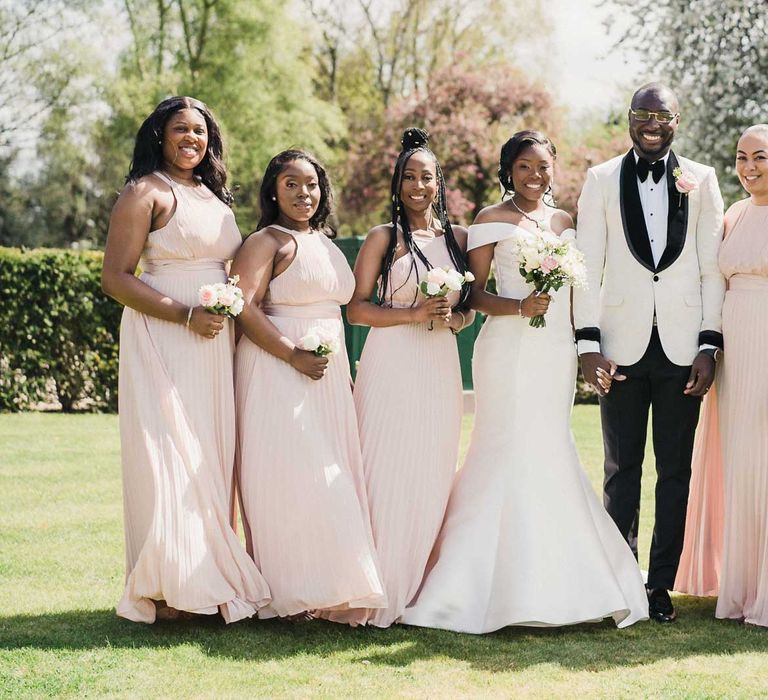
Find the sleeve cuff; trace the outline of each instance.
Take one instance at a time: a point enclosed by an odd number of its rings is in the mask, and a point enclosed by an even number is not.
[[[577,351],[578,355],[582,355],[588,353],[601,353],[600,343],[598,341],[590,340],[577,340]]]
[[[706,330],[699,333],[698,342],[699,346],[706,345],[714,346],[719,349],[723,350],[724,346],[724,342],[722,333],[716,331]]]

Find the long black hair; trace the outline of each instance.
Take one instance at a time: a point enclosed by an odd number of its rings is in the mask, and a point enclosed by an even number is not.
[[[163,164],[162,143],[165,126],[173,114],[185,109],[196,109],[205,119],[208,135],[208,140],[205,156],[192,172],[222,201],[230,207],[233,201],[232,193],[226,186],[227,175],[223,160],[223,143],[220,129],[210,110],[203,102],[189,96],[174,96],[161,101],[150,115],[145,120],[137,132],[133,156],[126,182],[135,182],[140,178],[153,172],[162,170]]]
[[[466,256],[457,243],[448,217],[445,184],[443,173],[436,156],[428,146],[429,138],[427,132],[419,128],[412,127],[404,131],[401,141],[402,148],[395,164],[391,182],[391,227],[389,243],[380,270],[381,280],[378,294],[379,304],[385,304],[388,288],[391,300],[393,293],[390,277],[395,258],[398,224],[401,229],[405,246],[412,259],[411,272],[415,272],[418,283],[419,276],[416,258],[420,259],[429,271],[433,266],[413,240],[407,215],[400,195],[405,168],[412,155],[418,151],[426,152],[434,160],[438,187],[437,197],[433,205],[433,211],[441,224],[450,258],[457,271],[464,273],[469,269]],[[462,288],[457,308],[464,308],[469,294],[469,285],[465,284]]]
[[[515,133],[502,147],[499,161],[498,178],[503,190],[502,201],[509,195],[515,194],[512,176],[512,166],[524,149],[537,145],[545,146],[555,161],[557,154],[555,145],[549,138],[539,131],[531,130],[524,130]],[[551,183],[545,195],[549,194],[552,199]],[[551,205],[545,201],[544,203],[550,206],[554,206],[554,198]]]
[[[327,173],[323,165],[311,154],[305,151],[296,149],[289,149],[278,154],[271,159],[265,171],[261,184],[259,196],[261,213],[257,228],[261,229],[270,225],[277,221],[279,214],[276,185],[277,178],[288,163],[297,160],[303,160],[312,165],[317,174],[320,191],[320,200],[317,210],[310,220],[310,227],[332,237],[336,234],[328,228],[327,222],[332,213],[333,201],[333,193]]]

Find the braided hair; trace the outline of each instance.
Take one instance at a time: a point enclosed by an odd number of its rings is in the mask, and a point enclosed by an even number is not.
[[[500,156],[498,172],[498,178],[503,190],[502,200],[515,193],[512,175],[512,166],[524,149],[537,145],[545,146],[552,157],[553,162],[556,158],[557,154],[554,143],[542,133],[534,130],[524,130],[516,133],[502,146]],[[549,194],[552,199],[552,204],[544,202],[547,206],[554,206],[551,184],[544,196]]]
[[[448,218],[445,182],[441,167],[435,155],[428,146],[429,138],[427,132],[418,128],[412,127],[404,131],[401,141],[402,148],[395,164],[391,182],[391,226],[389,243],[380,270],[380,283],[378,293],[379,304],[384,304],[389,290],[390,302],[395,291],[391,284],[391,270],[395,260],[398,224],[401,230],[406,249],[412,260],[410,273],[415,272],[418,284],[419,276],[416,258],[422,261],[427,270],[432,269],[432,265],[413,239],[401,195],[404,172],[411,156],[418,151],[426,152],[434,160],[438,187],[437,197],[433,205],[433,212],[441,223],[446,244],[452,263],[459,272],[464,273],[469,269],[466,256],[457,243]],[[465,284],[462,288],[457,308],[465,308],[469,293],[469,285]]]

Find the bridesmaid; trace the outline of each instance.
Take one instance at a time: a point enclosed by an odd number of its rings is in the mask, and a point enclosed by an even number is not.
[[[244,242],[233,264],[233,274],[239,274],[246,304],[237,321],[245,334],[237,344],[235,373],[238,420],[239,475],[248,550],[271,587],[273,603],[259,612],[259,617],[289,617],[345,611],[352,625],[364,620],[364,608],[383,607],[386,603],[377,568],[364,489],[360,447],[339,305],[347,303],[354,289],[354,278],[342,252],[326,236],[326,223],[331,211],[331,188],[324,168],[304,151],[288,150],[271,159],[261,184],[259,229]],[[340,350],[327,358],[299,348],[301,338],[317,328],[338,337]]]
[[[768,356],[768,214],[768,124],[759,124],[748,128],[737,142],[736,171],[742,186],[750,196],[732,205],[725,216],[725,235],[719,258],[720,269],[729,281],[723,309],[723,333],[726,347],[718,379],[718,395],[707,398],[706,419],[697,437],[697,446],[705,446],[694,465],[684,553],[675,589],[699,595],[718,594],[716,617],[742,620],[746,623],[768,627],[768,373],[764,359]]]
[[[269,600],[268,588],[231,527],[235,420],[232,379],[234,340],[232,325],[224,317],[208,313],[196,302],[200,285],[227,281],[225,267],[242,242],[231,208],[219,128],[205,104],[191,97],[174,97],[162,101],[139,128],[127,184],[113,209],[104,258],[102,285],[106,293],[125,305],[120,332],[119,406],[122,455],[127,579],[117,614],[134,621],[152,623],[157,618],[177,618],[181,613],[215,614],[219,609],[227,623],[250,616]],[[143,271],[140,277],[134,276],[138,264]]]
[[[431,267],[451,267],[465,273],[466,229],[449,224],[442,172],[423,130],[412,128],[403,133],[401,152],[394,167],[391,187],[392,221],[371,229],[361,249],[355,266],[356,290],[346,312],[350,323],[371,326],[360,362],[354,394],[359,423],[367,490],[374,534],[389,607],[369,611],[369,623],[384,628],[396,622],[419,588],[428,558],[440,528],[456,468],[462,416],[462,388],[457,346],[453,336],[473,320],[474,314],[458,304],[467,298],[468,287],[445,298],[425,298],[417,287]],[[370,302],[375,290],[378,302]]]

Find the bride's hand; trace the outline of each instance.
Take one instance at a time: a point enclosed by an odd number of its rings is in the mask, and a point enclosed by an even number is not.
[[[544,292],[533,291],[529,296],[522,300],[520,308],[520,315],[529,318],[546,315],[551,300],[551,296]]]

